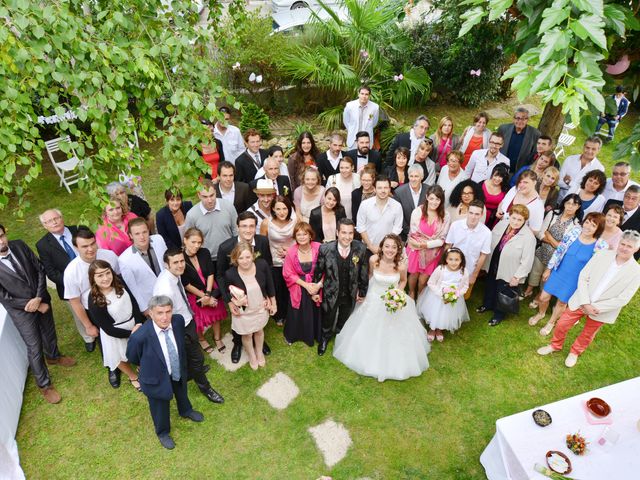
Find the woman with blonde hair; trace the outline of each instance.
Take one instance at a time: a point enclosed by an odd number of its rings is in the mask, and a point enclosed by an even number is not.
[[[460,140],[459,136],[454,133],[454,124],[453,119],[449,116],[445,116],[440,121],[436,132],[430,136],[434,143],[431,155],[432,160],[435,162],[437,171],[439,171],[447,162],[447,157],[449,152],[459,149]]]

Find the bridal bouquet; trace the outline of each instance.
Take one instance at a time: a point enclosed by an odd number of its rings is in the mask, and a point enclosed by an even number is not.
[[[404,291],[395,287],[394,285],[390,285],[384,293],[380,297],[384,302],[387,311],[391,313],[395,313],[405,307],[407,303],[406,295]]]
[[[451,285],[453,286],[448,286],[443,288],[442,298],[444,303],[447,304],[455,305],[459,297],[458,291],[455,286]]]

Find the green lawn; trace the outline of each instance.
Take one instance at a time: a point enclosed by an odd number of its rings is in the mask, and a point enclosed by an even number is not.
[[[199,425],[178,418],[174,408],[171,415],[177,448],[168,452],[158,445],[144,396],[134,391],[125,380],[118,391],[109,386],[99,353],[86,354],[66,307],[54,301],[61,350],[79,361],[73,369],[52,368],[53,380],[64,398],[60,405],[47,405],[29,376],[17,438],[23,467],[28,479],[113,478],[314,479],[323,474],[342,480],[363,477],[375,479],[480,479],[485,477],[478,458],[495,431],[494,424],[498,418],[639,375],[640,367],[640,338],[637,321],[638,301],[637,296],[613,326],[606,326],[573,370],[563,367],[564,354],[541,358],[534,351],[546,342],[525,322],[530,313],[525,306],[521,315],[491,329],[485,323],[491,317],[472,313],[472,321],[442,344],[435,344],[429,358],[431,367],[421,377],[401,382],[384,382],[358,376],[328,355],[322,358],[304,344],[285,345],[280,329],[270,324],[266,335],[273,351],[265,368],[253,373],[247,366],[234,373],[226,372],[212,360],[209,377],[214,388],[226,397],[223,406],[210,404],[191,383],[188,390],[195,408],[205,413],[205,422]],[[69,224],[77,221],[84,210],[87,196],[74,190],[71,196],[58,187],[52,170],[47,167],[24,221],[19,222],[3,211],[0,222],[8,226],[10,238],[23,238],[32,246],[43,233],[35,214],[55,204],[65,212]],[[326,468],[307,429],[330,418],[345,425],[354,441],[345,459],[331,469]],[[256,390],[279,370],[292,377],[301,393],[284,411],[277,411],[255,395]],[[162,188],[155,175],[163,161],[159,160],[143,172],[145,190],[154,208],[161,206]],[[436,107],[426,109],[432,119],[451,112],[460,127],[470,121],[474,111]],[[626,118],[618,130],[619,138],[629,131],[636,118]],[[606,145],[600,157],[610,168],[613,145]],[[477,288],[468,304],[471,312],[479,304],[481,288]],[[579,151],[584,137],[580,134],[570,153]],[[574,339],[578,331],[571,332],[568,343]],[[489,125],[495,129],[500,122],[495,120]],[[230,329],[227,320],[222,329]]]

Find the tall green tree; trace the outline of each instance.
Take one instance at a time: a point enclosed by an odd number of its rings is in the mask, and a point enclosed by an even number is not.
[[[43,129],[36,121],[39,116],[63,115],[72,110],[79,118],[74,121],[64,121],[54,126],[54,135],[71,134],[76,152],[85,160],[82,168],[88,177],[79,187],[89,192],[96,206],[104,199],[103,185],[117,176],[119,171],[137,170],[150,157],[146,152],[130,148],[134,133],[147,140],[162,139],[162,155],[166,162],[161,174],[166,185],[181,177],[195,178],[205,167],[197,152],[198,145],[208,140],[206,131],[199,121],[202,117],[213,118],[217,115],[216,102],[223,99],[230,103],[235,101],[214,83],[215,65],[211,60],[210,49],[224,33],[220,21],[203,22],[192,0],[173,0],[169,2],[156,0],[5,0],[0,7],[0,90],[4,93],[0,105],[0,209],[7,205],[10,195],[16,195],[25,206],[24,195],[41,173],[44,156]],[[213,20],[221,17],[221,2],[211,0],[205,3]],[[231,20],[238,7],[237,0],[230,7]]]
[[[601,90],[605,84],[603,65],[608,56],[609,47],[615,42],[625,38],[630,30],[638,30],[640,26],[632,8],[632,2],[593,0],[466,0],[462,3],[469,8],[462,16],[464,21],[459,34],[464,35],[483,19],[517,22],[516,36],[513,45],[518,58],[504,74],[503,79],[513,79],[512,87],[520,99],[536,94],[542,97],[545,107],[539,129],[555,138],[559,137],[566,114],[577,124],[583,115],[592,117],[594,112],[604,111],[606,104]]]

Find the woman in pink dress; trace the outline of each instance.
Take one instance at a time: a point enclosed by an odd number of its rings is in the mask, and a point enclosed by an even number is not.
[[[415,209],[412,213],[410,221],[410,231],[407,242],[409,295],[415,300],[425,287],[429,277],[439,263],[445,239],[449,229],[450,221],[449,214],[445,212],[444,191],[439,185],[428,187],[425,203]]]
[[[497,223],[496,214],[498,206],[503,199],[506,193],[509,189],[509,171],[507,166],[503,164],[497,164],[492,171],[491,177],[486,180],[482,183],[482,190],[484,195],[486,212],[485,223],[490,230]]]
[[[454,127],[453,119],[449,116],[445,116],[440,120],[439,125],[435,133],[430,137],[433,141],[433,149],[430,157],[435,161],[437,171],[439,172],[443,166],[445,166],[447,162],[447,157],[450,152],[459,149],[460,140],[459,136],[453,133]]]
[[[102,218],[104,223],[96,230],[96,242],[100,248],[111,250],[119,256],[125,250],[133,244],[128,234],[128,224],[130,220],[138,216],[131,212],[124,214],[121,202],[117,199],[113,199],[105,206]]]
[[[193,311],[200,345],[206,353],[210,353],[214,350],[205,338],[204,334],[208,328],[212,327],[217,350],[221,353],[227,349],[221,339],[221,322],[227,315],[225,304],[214,278],[214,267],[209,249],[202,247],[204,236],[199,229],[192,227],[187,230],[184,237],[185,269],[181,279],[186,292],[188,301]]]

